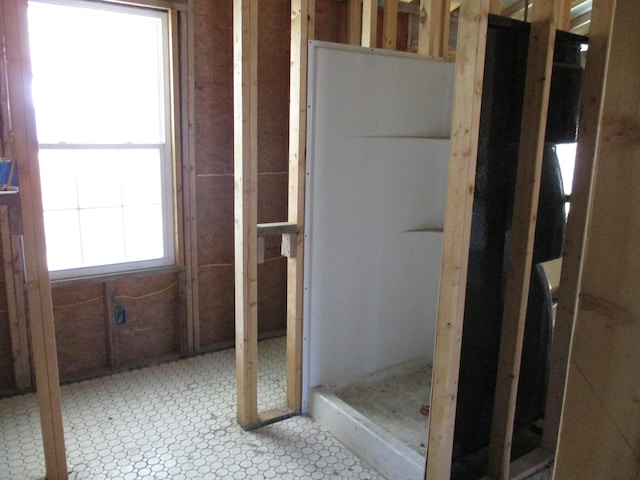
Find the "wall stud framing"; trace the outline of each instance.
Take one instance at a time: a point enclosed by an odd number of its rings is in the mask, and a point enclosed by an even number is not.
[[[287,406],[293,412],[301,411],[302,393],[302,338],[304,281],[303,274],[305,186],[306,170],[306,130],[307,108],[307,51],[308,41],[314,37],[313,23],[308,20],[315,18],[315,2],[308,0],[292,0],[290,94],[289,153],[288,222],[296,226],[295,246],[296,256],[288,258],[287,275],[287,367]]]
[[[491,14],[500,15],[502,10],[502,1],[500,0],[491,0],[489,10]]]
[[[377,28],[378,6],[377,0],[363,0],[362,26],[361,33],[362,33],[361,44],[364,47],[368,47],[375,48],[377,39]]]
[[[585,69],[581,97],[581,108],[575,169],[571,197],[571,208],[568,217],[558,300],[551,351],[542,446],[551,451],[555,451],[557,443],[571,339],[577,305],[589,212],[591,208],[591,194],[597,150],[598,128],[602,118],[603,87],[606,75],[606,64],[609,54],[612,26],[613,2],[605,1],[594,2],[593,8],[595,13],[592,21],[588,55],[589,67]]]
[[[448,54],[450,11],[450,0],[420,0],[420,12],[418,46],[418,53],[438,58],[445,58]]]
[[[31,387],[31,376],[26,318],[18,313],[25,310],[18,305],[24,301],[22,294],[23,284],[19,280],[14,269],[14,253],[11,238],[8,207],[3,205],[0,209],[0,240],[2,248],[2,253],[5,283],[13,362],[15,383],[18,390],[23,390]]]
[[[557,0],[538,0],[534,5],[529,45],[522,120],[514,203],[511,239],[506,285],[496,389],[489,455],[488,474],[495,480],[509,478],[511,449],[518,383],[529,289],[543,153],[556,31]]]
[[[398,0],[386,0],[384,4],[383,29],[382,48],[386,49],[395,50],[397,42],[398,11]]]
[[[46,256],[44,226],[41,197],[35,120],[28,80],[32,76],[28,49],[27,2],[23,0],[2,0],[2,32],[5,44],[9,100],[11,107],[11,120],[14,136],[14,154],[20,180],[20,196],[23,227],[26,287],[29,305],[31,342],[40,413],[47,478],[51,480],[63,480],[68,478],[64,438],[52,302]]]
[[[442,479],[450,477],[453,446],[453,429],[455,418],[466,288],[466,283],[478,144],[488,17],[489,0],[467,0],[461,6],[451,137],[451,147],[443,238],[443,246],[431,400],[431,413],[425,479]]]
[[[181,142],[183,215],[184,221],[183,233],[184,239],[184,257],[185,273],[183,277],[183,283],[185,306],[184,336],[186,341],[181,342],[181,349],[189,354],[200,350],[200,332],[198,292],[198,264],[197,223],[196,208],[197,200],[196,195],[195,144],[195,94],[194,11],[193,0],[187,0],[187,10],[178,12],[180,61],[180,81],[182,89],[187,93],[182,95],[181,116],[182,123],[180,127],[183,141]]]
[[[348,0],[347,10],[348,9],[347,19],[348,25],[347,24],[348,34],[348,43],[354,45],[360,45],[362,36],[362,14],[363,10],[362,5],[362,0]]]
[[[257,146],[258,134],[257,127],[258,103],[257,94],[258,56],[258,3],[253,0],[233,0],[234,88],[234,184],[235,218],[235,297],[237,404],[237,416],[239,424],[244,428],[251,428],[258,423],[257,400],[257,250]]]

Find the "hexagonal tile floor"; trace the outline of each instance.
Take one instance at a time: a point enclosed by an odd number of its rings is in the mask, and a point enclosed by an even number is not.
[[[98,480],[199,479],[379,479],[379,475],[347,450],[323,428],[306,417],[295,417],[249,432],[243,431],[235,421],[235,351],[231,349],[63,386],[62,391],[63,412],[70,478]],[[44,457],[35,395],[28,394],[0,400],[0,479],[21,480],[41,479],[44,475]],[[284,338],[259,342],[259,411],[284,405],[285,382]]]

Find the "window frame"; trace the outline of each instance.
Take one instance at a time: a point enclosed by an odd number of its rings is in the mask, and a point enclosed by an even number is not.
[[[158,149],[161,157],[161,182],[162,198],[161,203],[162,213],[164,256],[156,259],[131,261],[92,266],[84,266],[58,270],[49,270],[50,280],[70,280],[111,275],[120,275],[161,268],[175,268],[183,262],[180,253],[181,226],[178,220],[182,206],[178,193],[180,181],[180,141],[176,127],[181,124],[179,116],[178,99],[180,90],[178,83],[180,62],[176,54],[179,48],[177,34],[177,18],[175,6],[182,10],[182,2],[173,2],[149,0],[135,3],[109,0],[98,2],[91,0],[32,0],[28,3],[48,4],[145,15],[161,19],[162,25],[164,90],[163,94],[164,114],[163,122],[164,143],[141,144],[122,144],[118,143],[104,144],[79,144],[75,143],[55,144],[38,143],[39,150],[65,149],[69,150],[102,149],[130,150],[144,148]]]

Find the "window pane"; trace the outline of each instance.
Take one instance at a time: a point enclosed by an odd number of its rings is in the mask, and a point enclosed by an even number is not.
[[[161,205],[161,200],[162,190],[161,161],[159,149],[137,149],[135,150],[121,151],[122,166],[123,170],[122,175],[123,205]]]
[[[73,210],[69,211],[44,211],[44,218],[46,242],[46,251],[49,270],[58,270],[68,268],[76,268],[82,266],[82,249],[80,241],[80,231],[78,210]]]
[[[115,206],[122,206],[121,173],[121,161],[119,157],[119,150],[113,150],[78,150],[78,160],[77,164],[78,176],[78,201],[80,208],[89,208]]]
[[[164,49],[163,22],[162,17],[138,14],[134,15],[93,7],[66,6],[34,2],[29,5],[30,44],[33,74],[33,90],[39,139],[39,143],[164,143]]]
[[[43,202],[47,210],[74,209],[78,207],[77,177],[76,170],[76,160],[75,151],[71,150],[41,150],[39,153],[39,161]]]
[[[146,206],[130,207],[123,209],[124,217],[126,237],[126,259],[130,261],[146,259],[162,258],[164,249],[162,231],[162,210],[160,206]]]
[[[124,234],[123,229],[122,212],[121,208],[99,208],[99,209],[80,210],[81,233],[84,265],[87,266],[120,263],[125,260]]]

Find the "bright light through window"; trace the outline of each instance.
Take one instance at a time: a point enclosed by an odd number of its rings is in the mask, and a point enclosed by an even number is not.
[[[87,2],[42,0],[29,2],[29,22],[34,98],[38,137],[48,262],[53,278],[103,273],[173,264],[172,164],[170,136],[167,12]]]

